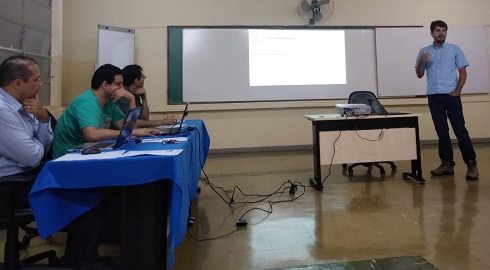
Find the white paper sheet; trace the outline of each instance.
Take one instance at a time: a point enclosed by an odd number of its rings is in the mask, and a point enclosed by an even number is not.
[[[177,140],[179,142],[183,142],[188,140],[187,137],[172,137],[168,138],[147,138],[143,139],[141,143],[162,143],[163,141],[170,140]]]
[[[184,150],[180,149],[175,149],[171,150],[150,150],[142,151],[128,151],[121,155],[120,157],[129,157],[133,156],[150,155],[169,156],[174,156],[179,154]]]
[[[83,160],[87,160],[108,159],[112,159],[120,157],[124,152],[124,150],[115,150],[117,151],[112,151],[102,152],[98,154],[83,155],[79,152],[75,153],[70,153],[53,160],[53,162],[62,161]]]

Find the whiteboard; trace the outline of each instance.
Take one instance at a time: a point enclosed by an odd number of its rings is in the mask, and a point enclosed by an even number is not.
[[[287,27],[223,26],[221,27],[175,27],[169,28],[168,64],[169,78],[169,100],[173,103],[187,102],[202,103],[225,102],[247,102],[334,99],[347,99],[351,92],[361,90],[376,91],[376,81],[375,33],[373,28],[357,28],[341,29],[345,34],[345,46],[346,84],[312,84],[252,86],[249,82],[250,44],[249,29],[261,29],[287,31],[313,32],[315,37],[320,38],[320,32],[333,30],[338,32],[339,28],[317,27]],[[310,45],[299,48],[301,53],[311,55],[302,59],[313,63],[318,55],[332,53],[314,41]],[[305,70],[307,79],[315,79],[309,76],[315,71],[322,72],[324,76],[332,76],[323,69],[315,70],[319,66],[312,64]]]
[[[98,25],[98,55],[96,67],[109,63],[122,69],[126,66],[134,63],[135,37],[135,30],[133,29],[101,25]]]
[[[433,38],[431,37],[429,28],[376,28],[376,56],[377,62],[378,96],[383,97],[414,96],[426,95],[426,75],[421,79],[417,78],[415,71],[415,63],[417,55],[420,49],[431,44]],[[472,27],[468,28],[449,28],[446,42],[459,45],[468,60],[470,65],[467,67],[468,77],[462,93],[489,93],[488,62],[488,53],[486,29],[482,27]]]

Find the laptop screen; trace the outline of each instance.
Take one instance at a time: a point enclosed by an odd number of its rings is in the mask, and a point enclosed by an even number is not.
[[[131,135],[134,128],[138,119],[139,115],[141,111],[141,107],[135,107],[137,108],[130,109],[124,121],[124,123],[113,149],[116,149],[120,147],[130,140]]]
[[[189,103],[186,103],[186,105],[184,111],[182,115],[182,119],[181,117],[178,129],[174,129],[172,128],[169,133],[170,134],[175,134],[179,133],[181,129],[185,118],[188,114],[188,109]],[[175,128],[175,125],[174,126]]]
[[[371,107],[371,114],[383,115],[387,115],[388,113],[381,103],[380,103],[378,99],[372,98],[367,98],[368,102]]]

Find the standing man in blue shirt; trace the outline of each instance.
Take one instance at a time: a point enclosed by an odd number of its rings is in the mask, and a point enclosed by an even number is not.
[[[427,92],[428,102],[432,118],[439,140],[439,154],[441,161],[441,165],[430,173],[435,176],[454,175],[454,170],[453,151],[449,134],[448,119],[458,140],[460,150],[464,161],[467,165],[466,180],[478,180],[479,176],[476,159],[476,155],[468,132],[466,128],[460,94],[466,81],[467,75],[466,68],[469,64],[462,51],[459,46],[445,42],[448,26],[444,21],[436,20],[431,23],[430,28],[433,44],[421,49],[418,54],[415,65],[417,77],[422,78],[427,70]]]

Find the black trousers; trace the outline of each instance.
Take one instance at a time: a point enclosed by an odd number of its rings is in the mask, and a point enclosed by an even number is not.
[[[67,265],[76,265],[83,262],[96,260],[99,256],[98,251],[98,239],[99,237],[103,212],[103,203],[99,203],[99,204],[74,220],[64,229],[67,233],[67,241],[64,254],[63,261],[68,262]]]
[[[440,158],[443,162],[448,161],[453,161],[453,150],[449,133],[448,119],[457,138],[459,147],[464,161],[466,164],[470,160],[476,160],[476,154],[468,132],[465,126],[462,104],[460,96],[451,96],[447,94],[438,94],[434,95],[428,95],[428,102],[432,118],[439,140],[439,154]]]
[[[120,234],[120,207],[121,203],[120,188],[115,187],[101,189],[104,195],[103,201],[73,221],[64,229],[68,234],[63,261],[67,261],[76,264],[82,262],[93,261],[99,259],[98,248],[99,244],[106,243],[115,244],[119,244]]]

